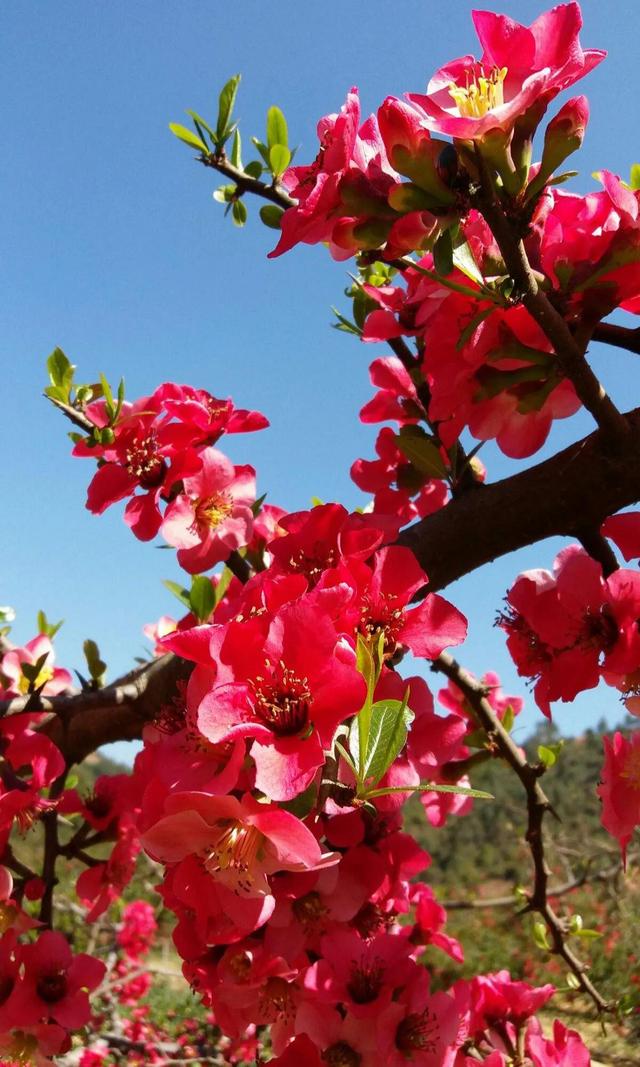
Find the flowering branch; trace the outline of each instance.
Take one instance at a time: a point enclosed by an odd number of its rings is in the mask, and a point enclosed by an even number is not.
[[[477,198],[477,205],[494,235],[508,271],[515,283],[518,297],[553,345],[556,356],[566,376],[571,380],[580,399],[612,444],[620,447],[628,438],[628,426],[625,418],[615,406],[585,359],[584,353],[563,317],[554,307],[539,284],[529,262],[523,241],[516,232],[495,195],[484,165],[483,188]]]
[[[592,998],[599,1012],[611,1011],[611,1007],[598,991],[586,974],[586,966],[567,944],[568,925],[554,910],[549,902],[551,894],[548,884],[549,870],[546,858],[542,829],[545,813],[553,810],[539,780],[545,769],[543,765],[531,765],[503,725],[488,700],[486,687],[476,681],[448,653],[442,653],[433,664],[433,670],[444,674],[462,691],[480,726],[484,729],[490,744],[513,770],[522,784],[527,798],[528,823],[525,837],[531,853],[534,870],[534,887],[527,894],[526,912],[537,912],[543,919],[551,938],[550,951],[560,956],[575,976],[581,989]]]

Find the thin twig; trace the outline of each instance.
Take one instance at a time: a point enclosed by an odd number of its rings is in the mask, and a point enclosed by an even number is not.
[[[522,239],[518,236],[497,198],[484,168],[483,189],[477,197],[477,205],[490,228],[500,249],[507,270],[515,283],[517,296],[552,344],[557,359],[564,373],[572,382],[578,396],[612,445],[619,447],[627,441],[630,429],[625,418],[613,403],[586,360],[585,355],[562,315],[556,310],[540,286],[530,265]]]
[[[640,327],[632,328],[624,327],[613,323],[601,322],[595,328],[592,335],[592,340],[623,349],[636,354],[640,354]]]
[[[213,169],[235,182],[241,194],[248,192],[270,201],[285,209],[295,205],[296,201],[288,195],[284,189],[277,184],[268,184],[248,175],[242,170],[234,166],[225,155],[218,155],[210,153],[199,157],[199,161],[205,166]]]
[[[546,858],[542,829],[545,813],[553,810],[539,781],[545,767],[530,764],[503,725],[488,701],[486,688],[478,682],[447,653],[443,653],[433,662],[433,669],[444,674],[458,687],[467,700],[479,725],[485,730],[490,745],[494,746],[518,777],[525,791],[527,800],[528,823],[525,837],[531,853],[534,871],[534,888],[527,893],[528,902],[524,910],[536,912],[542,916],[551,938],[551,951],[561,957],[575,976],[581,989],[592,998],[599,1012],[610,1011],[611,1007],[586,975],[586,966],[567,944],[568,926],[555,912],[549,902],[549,870]]]

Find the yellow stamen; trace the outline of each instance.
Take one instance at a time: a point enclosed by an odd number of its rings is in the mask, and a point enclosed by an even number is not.
[[[44,665],[38,674],[34,683],[23,674],[21,674],[18,683],[18,690],[24,695],[28,694],[31,690],[40,688],[53,678],[53,669]]]
[[[252,826],[247,826],[237,822],[221,826],[221,833],[204,858],[204,866],[211,874],[224,876],[222,880],[227,883],[231,882],[235,890],[240,893],[250,893],[255,885],[256,861],[264,839],[262,834]]]
[[[467,83],[465,88],[461,87],[451,82],[449,86],[449,92],[462,116],[473,118],[480,118],[504,103],[503,83],[507,73],[507,67],[500,68],[494,67],[487,76],[481,66],[480,73],[474,75],[467,72]]]
[[[197,501],[195,505],[195,514],[194,525],[199,528],[215,529],[226,519],[233,509],[233,500],[229,494],[222,492],[217,492],[208,497]]]

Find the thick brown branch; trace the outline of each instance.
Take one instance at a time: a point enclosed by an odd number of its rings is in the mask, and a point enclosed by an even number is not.
[[[508,271],[515,283],[518,296],[531,315],[539,325],[553,346],[557,358],[566,376],[571,380],[580,399],[612,444],[621,446],[629,434],[624,417],[615,406],[585,359],[584,353],[563,317],[555,309],[538,283],[529,263],[523,242],[519,239],[496,198],[487,189],[478,199],[478,205],[496,239]]]
[[[201,162],[207,167],[212,168],[231,180],[237,185],[240,195],[248,192],[270,201],[284,209],[295,205],[296,201],[291,198],[281,186],[264,183],[258,178],[253,178],[232,164],[226,156],[218,156],[211,153],[208,155],[199,157]]]
[[[443,653],[433,664],[433,669],[444,674],[461,690],[468,702],[479,724],[487,734],[488,742],[511,767],[521,782],[526,794],[528,819],[525,837],[531,853],[534,872],[534,887],[528,894],[527,910],[539,913],[545,923],[551,939],[550,951],[560,956],[575,976],[582,990],[590,996],[600,1011],[610,1010],[608,1004],[587,976],[585,964],[574,954],[567,941],[569,927],[554,911],[549,901],[551,892],[548,884],[549,870],[546,859],[542,829],[544,817],[551,807],[540,783],[540,776],[545,768],[531,765],[504,727],[488,701],[485,689],[447,653]]]
[[[193,665],[169,653],[141,667],[101,690],[41,699],[43,710],[55,713],[43,728],[64,754],[68,765],[80,762],[89,754],[104,744],[140,738],[143,726],[155,717],[164,705],[170,704],[178,689],[178,683],[187,680]],[[9,711],[19,711],[23,697],[9,702]]]
[[[412,550],[429,576],[431,589],[439,589],[497,558],[551,536],[579,537],[584,528],[598,529],[607,516],[640,500],[640,468],[635,459],[640,449],[640,408],[626,415],[630,429],[628,444],[622,453],[609,453],[600,432],[592,434],[545,461],[501,481],[486,485],[476,492],[464,495],[402,532],[398,541]]]
[[[636,354],[640,354],[640,327],[634,328],[633,329],[610,323],[602,322],[596,326],[592,335],[592,340],[624,349]]]

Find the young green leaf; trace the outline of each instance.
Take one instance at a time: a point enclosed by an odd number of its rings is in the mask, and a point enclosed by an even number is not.
[[[284,145],[276,144],[269,151],[270,169],[275,178],[280,177],[288,167],[291,158],[291,154],[288,148]]]
[[[189,590],[183,587],[178,583],[167,579],[163,580],[163,585],[183,604],[188,608],[191,608]]]
[[[234,202],[232,208],[232,216],[234,224],[240,227],[244,226],[247,220],[248,214],[246,206],[241,198],[235,201]]]
[[[281,208],[274,204],[267,204],[260,207],[259,215],[262,222],[268,227],[273,229],[280,230],[281,226],[281,219],[284,212]]]
[[[276,106],[271,106],[267,113],[267,143],[269,150],[277,145],[288,147],[288,132],[286,120],[281,110]]]
[[[451,232],[447,228],[438,238],[433,248],[433,259],[435,270],[439,275],[446,276],[452,272],[453,268],[453,246]]]
[[[83,644],[83,650],[91,678],[100,688],[104,683],[104,679],[107,667],[105,662],[100,657],[99,648],[95,641],[90,639],[86,639]]]
[[[407,706],[408,690],[403,701],[387,700],[377,701],[372,705],[370,727],[362,776],[363,780],[375,786],[383,777],[406,743],[407,733],[414,716]]]
[[[192,584],[189,596],[189,601],[191,609],[199,622],[203,623],[207,621],[213,612],[215,605],[215,594],[213,586],[209,578],[202,575],[197,575],[192,578]]]
[[[435,443],[420,426],[412,425],[402,426],[400,433],[394,436],[395,441],[401,451],[416,469],[432,478],[442,478],[446,476],[446,469],[439,449]]]
[[[192,131],[180,124],[172,123],[168,125],[171,131],[177,138],[190,147],[196,149],[204,154],[208,154],[208,149],[204,141]]]
[[[218,147],[222,147],[230,134],[230,122],[241,77],[239,74],[231,77],[220,92],[219,101],[219,108],[215,135]]]

